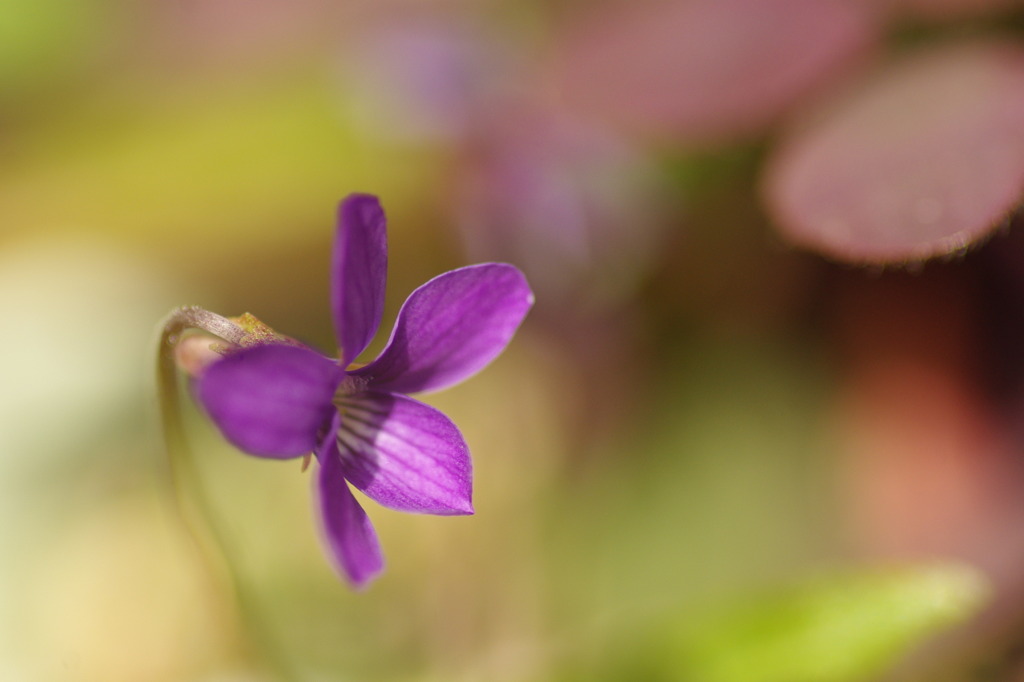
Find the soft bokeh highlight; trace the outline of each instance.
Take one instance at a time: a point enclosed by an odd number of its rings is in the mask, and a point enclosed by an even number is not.
[[[1024,601],[1023,347],[1021,124],[1016,92],[1024,15],[1015,0],[551,2],[213,0],[189,3],[15,0],[0,7],[0,542],[0,679],[84,680],[716,680],[741,682],[815,680],[1015,678]],[[334,356],[328,269],[337,201],[356,190],[382,196],[388,214],[391,262],[383,324],[389,327],[406,295],[432,275],[480,260],[509,261],[527,273],[538,303],[506,353],[474,380],[424,400],[458,423],[474,458],[474,517],[444,518],[374,511],[389,570],[366,593],[352,594],[324,562],[310,515],[311,473],[235,451],[190,401],[184,416],[210,524],[224,535],[223,563],[200,550],[178,511],[157,426],[154,369],[158,321],[175,305],[196,304],[231,317],[249,311],[271,326]],[[780,42],[779,12],[797,34]]]

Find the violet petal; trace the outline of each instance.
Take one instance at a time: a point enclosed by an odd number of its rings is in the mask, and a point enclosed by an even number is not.
[[[522,273],[512,265],[492,263],[465,267],[445,273],[429,281],[413,292],[403,305],[388,345],[376,360],[351,374],[367,378],[372,389],[389,392],[408,393],[437,390],[456,384],[480,370],[501,353],[533,303],[533,295]]]
[[[448,418],[436,409],[405,396],[379,393],[363,393],[338,402],[342,420],[337,437],[346,478],[364,493],[384,506],[401,511],[445,515],[472,514],[472,468],[468,448],[457,428]]]
[[[331,417],[333,408],[331,400],[343,373],[333,361],[309,349],[282,345],[264,345],[237,351],[210,365],[197,383],[197,396],[211,418],[230,442],[247,453],[264,457],[285,458],[299,456],[312,451],[317,445],[318,433]]]
[[[332,564],[357,588],[363,588],[383,570],[383,558],[376,533],[368,517],[351,492],[345,480],[340,456],[334,438],[329,438],[326,448],[319,455],[320,466],[317,484],[317,500],[321,533]]]
[[[378,330],[383,313],[387,267],[386,219],[378,199],[372,195],[352,194],[343,200],[339,208],[338,225],[333,252],[331,292],[332,313],[340,352],[341,367],[346,367],[364,350]]]

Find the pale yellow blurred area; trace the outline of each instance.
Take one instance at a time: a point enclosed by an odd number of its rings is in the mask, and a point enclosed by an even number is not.
[[[0,316],[5,321],[0,347],[0,513],[7,521],[0,528],[0,665],[6,680],[184,679],[221,657],[232,628],[220,626],[217,602],[168,503],[157,494],[159,464],[152,406],[153,320],[170,304],[170,280],[157,263],[148,263],[108,237],[25,237],[8,244],[0,256]]]
[[[24,666],[32,678],[95,680],[135,679],[172,680],[209,677],[202,673],[223,660],[234,635],[231,620],[218,610],[219,598],[195,561],[190,561],[189,539],[182,534],[159,500],[151,497],[109,501],[55,534],[50,551],[41,557],[41,569],[25,583],[34,588],[28,604],[31,612],[21,624],[35,644],[17,657],[29,654],[32,662]]]

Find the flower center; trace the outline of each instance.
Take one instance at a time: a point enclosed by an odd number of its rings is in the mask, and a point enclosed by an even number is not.
[[[337,388],[334,395],[333,402],[337,406],[348,398],[365,391],[368,384],[368,378],[350,375],[346,375]]]

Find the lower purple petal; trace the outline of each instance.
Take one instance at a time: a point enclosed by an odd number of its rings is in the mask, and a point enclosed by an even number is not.
[[[376,533],[368,517],[352,494],[345,480],[339,453],[331,438],[331,442],[319,455],[320,467],[317,485],[317,499],[321,529],[325,547],[334,566],[358,589],[363,588],[383,570],[383,558]]]
[[[339,402],[341,422],[337,437],[346,478],[367,495],[384,506],[401,511],[442,515],[472,514],[472,468],[468,448],[457,428],[448,418],[436,409],[404,396],[379,393],[364,393]]]
[[[332,414],[332,397],[343,375],[339,367],[331,360],[309,349],[282,345],[263,345],[234,352],[208,367],[197,383],[197,397],[211,418],[230,442],[243,451],[254,455],[279,458],[296,457],[312,451],[318,444],[318,432],[326,425]]]

